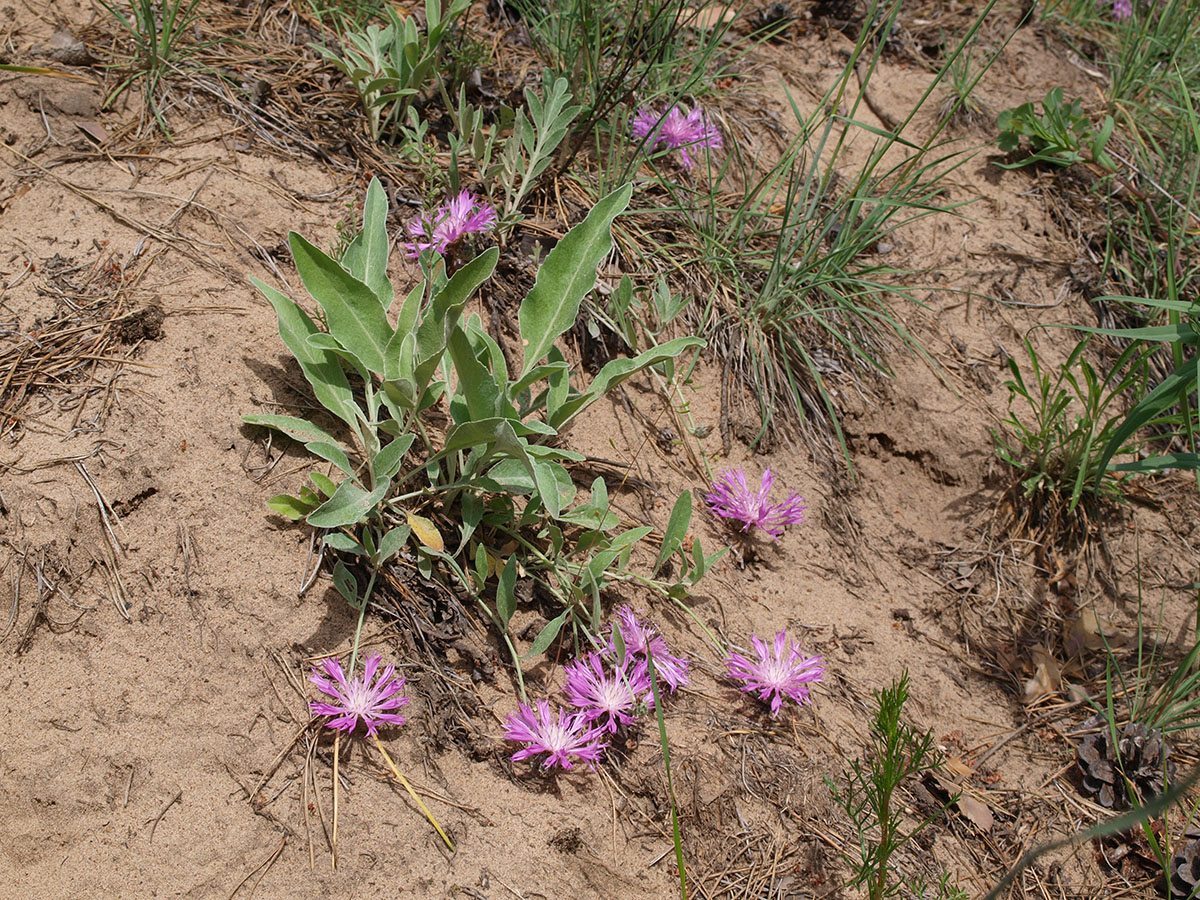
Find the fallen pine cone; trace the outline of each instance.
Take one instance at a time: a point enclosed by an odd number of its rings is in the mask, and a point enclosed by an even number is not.
[[[1077,761],[1084,789],[1106,808],[1128,809],[1139,797],[1143,802],[1159,795],[1174,776],[1176,766],[1169,762],[1170,749],[1159,729],[1148,730],[1144,724],[1130,723],[1120,732],[1114,748],[1110,730],[1106,727],[1084,738],[1077,746]],[[1137,790],[1137,797],[1130,797],[1127,788],[1126,777]]]
[[[1200,834],[1192,833],[1186,836],[1192,838],[1171,858],[1169,887],[1171,900],[1185,900],[1192,897],[1200,896],[1200,891],[1197,890],[1200,885]]]

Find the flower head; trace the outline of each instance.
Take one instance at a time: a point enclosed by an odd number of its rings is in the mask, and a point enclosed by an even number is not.
[[[566,678],[564,689],[568,702],[579,709],[587,723],[594,723],[602,730],[614,734],[619,724],[629,725],[635,721],[633,710],[637,706],[639,693],[650,690],[648,675],[644,665],[630,665],[630,658],[618,666],[606,667],[600,653],[591,652],[565,666]]]
[[[742,691],[755,692],[761,701],[770,703],[772,717],[777,716],[786,695],[802,706],[809,698],[808,684],[821,680],[824,674],[824,664],[821,657],[802,657],[799,645],[787,639],[785,631],[778,631],[774,641],[773,653],[769,651],[767,645],[755,635],[751,639],[759,659],[752,661],[740,654],[730,652],[726,661],[729,676],[735,680],[743,682]]]
[[[495,210],[485,203],[478,202],[469,191],[463,190],[456,196],[448,199],[447,203],[440,205],[434,214],[419,218],[409,223],[408,230],[415,240],[405,244],[409,258],[417,258],[422,251],[432,250],[438,253],[443,253],[467,234],[485,232],[494,227],[497,217]]]
[[[617,621],[615,626],[625,647],[627,659],[632,658],[634,663],[634,676],[640,671],[645,679],[646,703],[653,705],[653,694],[649,680],[647,657],[652,656],[658,678],[667,685],[672,694],[679,686],[688,684],[688,660],[672,655],[666,642],[655,627],[648,622],[638,618],[636,613],[628,606],[622,606],[617,611]],[[615,641],[610,637],[606,654],[615,655]]]
[[[768,467],[763,474],[760,487],[754,491],[748,486],[744,469],[725,470],[713,484],[713,490],[704,498],[714,516],[733,519],[743,523],[742,531],[748,531],[754,526],[761,528],[777,540],[783,532],[784,526],[801,522],[806,508],[802,498],[793,491],[783,503],[773,504],[767,500],[775,478]]]
[[[537,699],[534,707],[521,703],[517,712],[506,719],[505,739],[526,743],[525,747],[513,754],[512,760],[517,761],[543,754],[548,754],[542,763],[543,770],[556,766],[566,769],[572,768],[572,756],[593,765],[600,757],[606,745],[601,740],[602,730],[589,727],[583,712],[568,712],[561,708],[557,709],[557,717],[552,716],[548,700]]]
[[[631,135],[638,140],[646,140],[647,147],[665,146],[669,150],[680,149],[680,161],[684,168],[692,168],[696,161],[689,156],[688,150],[703,147],[722,148],[722,138],[719,130],[699,108],[689,110],[687,106],[680,104],[671,107],[662,117],[653,109],[641,108],[631,122]]]
[[[1112,14],[1115,19],[1127,19],[1131,17],[1133,12],[1132,5],[1132,0],[1113,0],[1112,5]]]
[[[402,693],[405,682],[404,677],[394,678],[394,666],[388,665],[378,672],[381,656],[375,653],[365,659],[363,672],[359,676],[348,679],[339,662],[333,658],[328,658],[322,663],[326,678],[315,669],[309,680],[323,693],[334,699],[334,703],[319,701],[309,702],[312,714],[334,716],[326,724],[332,728],[352,733],[361,718],[371,736],[375,736],[381,724],[403,724],[406,720],[404,716],[389,711],[406,705],[409,701]]]

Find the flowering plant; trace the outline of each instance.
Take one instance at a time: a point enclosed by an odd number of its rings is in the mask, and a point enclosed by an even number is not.
[[[547,700],[538,698],[532,706],[522,703],[515,714],[510,715],[506,721],[505,737],[510,740],[524,742],[526,746],[514,754],[512,760],[517,761],[546,754],[541,767],[547,771],[556,766],[565,769],[573,768],[572,758],[594,765],[600,758],[606,745],[601,741],[602,729],[590,727],[583,712],[568,712],[559,707],[554,715]]]
[[[771,503],[768,498],[775,478],[768,467],[764,472],[758,489],[750,489],[744,469],[726,470],[714,481],[712,491],[704,497],[713,515],[719,517],[732,519],[742,523],[742,530],[747,532],[756,526],[764,530],[776,541],[782,534],[785,526],[801,522],[806,508],[801,497],[793,492],[781,503]]]
[[[799,645],[788,639],[784,631],[778,631],[771,651],[757,635],[751,638],[757,657],[756,661],[737,653],[730,653],[726,661],[728,674],[733,679],[743,683],[741,690],[757,694],[758,698],[765,703],[769,703],[772,717],[778,716],[785,695],[801,706],[809,700],[809,684],[820,681],[824,674],[824,664],[821,657],[802,657]]]
[[[497,219],[496,211],[486,203],[478,202],[469,191],[465,190],[438,207],[435,213],[416,219],[409,223],[408,230],[414,241],[405,244],[409,258],[418,258],[422,251],[430,250],[443,254],[467,234],[488,232],[495,226]]]
[[[680,164],[686,169],[694,168],[695,162],[689,154],[689,148],[693,150],[704,147],[718,149],[722,147],[722,138],[719,130],[699,108],[689,109],[686,105],[678,104],[671,107],[662,115],[653,109],[645,107],[639,110],[632,120],[630,128],[633,138],[644,141],[647,148],[664,147],[668,150],[680,150]]]
[[[309,704],[312,714],[334,717],[327,722],[328,727],[347,732],[353,732],[361,720],[370,736],[375,737],[379,726],[386,724],[402,725],[406,720],[404,716],[391,711],[406,705],[409,701],[402,693],[405,682],[404,677],[396,678],[394,666],[388,664],[380,671],[381,654],[372,654],[365,659],[363,672],[348,679],[338,659],[331,657],[323,661],[323,676],[318,669],[309,677],[312,684],[336,702],[314,701]]]

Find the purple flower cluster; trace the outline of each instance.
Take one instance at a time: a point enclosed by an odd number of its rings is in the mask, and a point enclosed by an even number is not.
[[[671,107],[663,116],[651,108],[641,108],[632,120],[630,128],[633,138],[644,141],[648,150],[662,145],[668,150],[680,150],[680,163],[685,168],[691,168],[696,164],[687,150],[701,147],[722,148],[722,138],[719,130],[699,108],[689,110],[687,106],[680,104]]]
[[[506,721],[505,738],[526,744],[511,757],[515,761],[544,755],[542,769],[572,768],[572,758],[594,765],[606,748],[605,737],[617,733],[618,728],[634,724],[639,707],[653,705],[653,693],[649,673],[649,658],[653,657],[656,673],[672,693],[681,685],[687,684],[687,660],[671,655],[665,641],[653,626],[637,617],[628,606],[618,610],[614,632],[603,650],[590,652],[565,665],[564,695],[572,711],[559,708],[553,713],[548,700],[538,699],[533,706],[522,704]],[[625,647],[624,659],[618,659],[616,633]]]
[[[333,699],[334,703],[316,701],[310,702],[310,710],[315,715],[333,716],[327,723],[328,727],[348,732],[354,731],[361,719],[371,737],[376,735],[378,727],[384,724],[402,725],[406,720],[404,716],[390,711],[406,705],[409,701],[402,693],[405,682],[404,677],[396,678],[394,666],[388,665],[379,671],[381,655],[373,654],[365,659],[363,673],[348,679],[340,663],[334,657],[323,660],[324,677],[317,668],[310,677],[310,681],[323,693]]]
[[[732,679],[742,682],[741,691],[756,693],[761,702],[770,704],[772,718],[778,716],[785,695],[801,706],[810,699],[808,684],[821,681],[825,668],[821,656],[803,657],[799,644],[789,640],[783,630],[776,634],[772,652],[764,641],[752,634],[751,640],[758,658],[754,661],[738,653],[729,653],[726,662],[728,674]]]
[[[431,215],[419,218],[409,223],[408,232],[415,240],[404,245],[410,258],[418,258],[423,251],[432,250],[438,253],[444,253],[467,234],[487,232],[496,225],[497,215],[494,209],[485,203],[477,201],[469,191],[463,190],[455,197],[451,197]]]
[[[1130,18],[1133,13],[1132,0],[1112,0],[1112,14],[1114,19],[1122,20]]]
[[[768,467],[763,474],[760,486],[756,489],[749,488],[744,469],[726,470],[714,481],[712,491],[703,498],[715,516],[732,519],[742,523],[742,530],[747,532],[754,526],[761,528],[777,540],[782,534],[785,526],[801,522],[806,507],[802,498],[794,492],[782,503],[771,504],[768,499],[775,477]]]

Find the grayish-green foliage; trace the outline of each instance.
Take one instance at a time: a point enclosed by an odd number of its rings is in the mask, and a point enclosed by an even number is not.
[[[602,201],[550,251],[517,315],[525,352],[517,377],[510,380],[504,354],[476,316],[464,317],[464,308],[495,268],[499,252],[490,248],[447,278],[441,268],[400,298],[388,278],[387,202],[379,182],[372,181],[365,200],[363,226],[338,261],[295,232],[289,239],[300,278],[319,309],[324,329],[297,303],[266,284],[255,282],[277,312],[281,338],[295,357],[321,406],[346,427],[342,438],[306,419],[276,414],[250,415],[244,420],[285,434],[336,469],[336,481],[313,471],[311,487],[271,499],[270,506],[282,515],[327,530],[326,546],[364,559],[374,572],[409,544],[427,575],[437,563],[479,598],[493,574],[499,575],[494,605],[486,609],[517,655],[506,625],[514,612],[517,569],[540,580],[564,606],[529,649],[540,654],[568,622],[599,633],[601,590],[614,579],[636,581],[678,601],[721,555],[706,556],[695,540],[690,556],[682,551],[691,513],[691,494],[682,495],[671,517],[653,577],[673,554],[680,558],[679,576],[669,584],[627,572],[632,546],[652,531],[647,526],[620,531],[603,480],[597,478],[586,501],[573,506],[576,491],[565,464],[584,457],[548,442],[602,396],[636,373],[666,364],[704,342],[688,336],[649,347],[634,358],[613,359],[585,386],[572,385],[567,364],[554,341],[575,324],[582,301],[595,285],[597,267],[611,247],[611,222],[625,209],[632,191],[627,185]],[[441,403],[451,422],[440,443],[428,435],[421,414]],[[414,512],[416,506],[442,511],[460,532],[446,541],[432,520]],[[345,566],[334,574],[339,592],[363,602]],[[512,540],[520,548],[504,561],[495,548]],[[483,534],[505,534],[504,540],[484,541]]]

